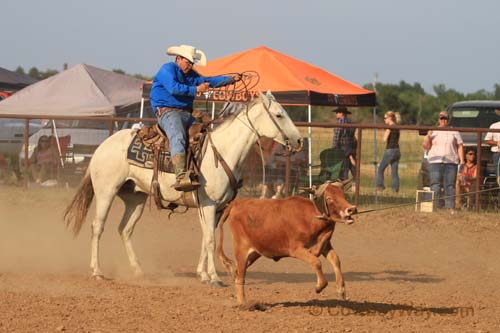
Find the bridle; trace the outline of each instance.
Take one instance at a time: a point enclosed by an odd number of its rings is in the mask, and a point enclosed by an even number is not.
[[[207,132],[208,140],[214,154],[215,160],[215,165],[217,168],[219,163],[221,164],[230,181],[230,185],[233,190],[233,195],[228,203],[232,201],[236,196],[239,188],[242,186],[241,181],[237,180],[230,168],[225,161],[223,157],[218,151],[211,137],[211,132]],[[266,105],[262,99],[263,106],[267,114],[282,136],[287,148],[291,152],[292,150],[288,137],[283,130],[276,121],[271,113],[270,108],[273,100],[269,98],[269,105]],[[248,102],[245,108],[245,116],[248,122],[248,125],[242,121],[242,123],[252,131],[257,136],[257,140],[259,144],[261,151],[261,155],[263,159],[262,150],[260,140],[262,136],[257,130],[251,120],[249,116],[249,112],[250,110]],[[241,121],[237,115],[235,119],[239,119]]]
[[[277,129],[285,142],[285,146],[290,153],[292,150],[289,139],[288,137],[280,126],[275,119],[270,110],[271,105],[273,101],[270,97],[269,99],[269,105],[265,105],[264,101],[262,102],[264,109],[274,125]],[[251,120],[249,116],[249,110],[250,110],[248,105],[247,103],[245,110],[245,115],[252,131],[256,134],[257,137],[259,142],[259,147],[260,145],[260,140],[262,136],[258,132]]]

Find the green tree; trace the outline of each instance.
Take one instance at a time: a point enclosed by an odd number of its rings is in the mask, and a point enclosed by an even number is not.
[[[465,98],[464,94],[457,91],[453,89],[447,89],[445,85],[443,84],[433,85],[433,89],[439,102],[440,109],[446,109],[446,107],[458,101],[465,100]]]
[[[40,74],[39,70],[35,67],[33,67],[28,71],[28,75],[33,78],[36,79],[40,79]]]
[[[126,75],[125,71],[121,69],[112,69],[112,71],[119,74]]]
[[[49,69],[44,72],[41,72],[40,75],[40,79],[42,80],[57,74],[60,73],[57,70]]]
[[[493,98],[497,100],[500,100],[500,84],[494,84]]]
[[[134,74],[133,77],[135,77],[135,78],[147,81],[152,81],[153,79],[153,77],[147,76],[140,74]]]
[[[18,66],[15,71],[16,73],[21,74],[26,74],[24,68],[20,66]]]

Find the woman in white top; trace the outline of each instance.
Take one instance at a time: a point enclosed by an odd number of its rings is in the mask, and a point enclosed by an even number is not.
[[[453,215],[455,212],[455,185],[457,174],[459,164],[463,166],[464,162],[463,142],[459,131],[440,131],[429,131],[424,139],[423,148],[428,150],[429,174],[431,190],[435,192],[435,198],[438,199],[441,197],[441,184],[443,184],[445,199],[445,206]],[[438,127],[448,127],[448,116],[447,112],[443,111],[439,113],[439,122]],[[436,205],[439,209],[439,200],[437,200]]]

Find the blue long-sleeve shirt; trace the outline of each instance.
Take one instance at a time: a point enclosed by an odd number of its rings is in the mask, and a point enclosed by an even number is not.
[[[197,86],[205,82],[209,83],[211,87],[215,87],[225,85],[232,83],[232,77],[228,76],[224,76],[206,77],[202,76],[193,70],[189,71],[186,75],[182,73],[180,67],[174,62],[170,62],[163,65],[153,79],[152,88],[150,95],[151,104],[155,113],[157,107],[167,107],[187,109],[192,109],[194,99],[197,92],[196,90]]]

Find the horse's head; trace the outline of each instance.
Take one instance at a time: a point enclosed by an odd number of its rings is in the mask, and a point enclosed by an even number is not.
[[[298,130],[283,107],[278,103],[269,90],[266,94],[261,93],[259,98],[250,108],[249,116],[251,119],[252,125],[259,135],[268,137],[286,146],[289,151],[301,151],[303,144],[303,140]]]

